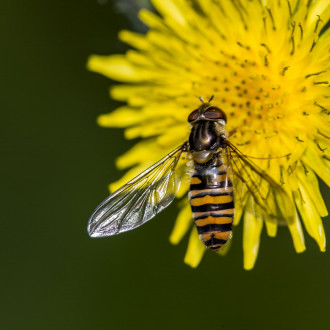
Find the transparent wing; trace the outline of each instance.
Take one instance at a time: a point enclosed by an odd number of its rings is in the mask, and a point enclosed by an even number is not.
[[[90,237],[99,237],[115,235],[135,228],[143,224],[151,219],[169,205],[174,199],[177,191],[180,185],[180,181],[175,172],[176,167],[183,151],[184,145],[175,149],[165,157],[133,179],[113,193],[100,204],[89,218],[87,230]]]
[[[259,218],[273,221],[279,224],[287,224],[293,222],[295,209],[291,198],[285,190],[263,170],[253,163],[233,145],[228,141],[226,141],[226,148],[228,159],[232,169],[233,175],[233,183],[235,190],[235,203],[244,208],[246,212],[251,212]],[[250,198],[254,203],[248,203]],[[244,207],[248,204],[249,207]]]

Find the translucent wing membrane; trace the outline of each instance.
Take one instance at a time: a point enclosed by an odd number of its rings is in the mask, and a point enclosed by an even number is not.
[[[131,230],[143,224],[151,219],[169,205],[174,199],[180,184],[180,180],[176,174],[175,170],[184,148],[184,144],[174,150],[165,157],[133,179],[113,193],[98,206],[89,219],[88,226],[88,232],[90,236],[95,237],[110,236]]]
[[[293,222],[294,216],[294,206],[290,197],[283,188],[264,171],[254,164],[234,146],[228,141],[226,141],[226,149],[228,160],[232,168],[233,176],[233,183],[235,190],[235,202],[237,206],[249,205],[245,208],[245,212],[250,212],[259,218],[273,221],[279,224],[287,224]],[[251,203],[247,203],[250,198],[253,202]]]

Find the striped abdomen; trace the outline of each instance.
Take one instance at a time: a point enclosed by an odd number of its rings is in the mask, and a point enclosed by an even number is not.
[[[216,251],[220,249],[231,237],[234,212],[233,187],[226,166],[217,158],[212,165],[206,166],[195,164],[194,172],[192,176],[189,195],[194,220],[200,237],[206,247]]]

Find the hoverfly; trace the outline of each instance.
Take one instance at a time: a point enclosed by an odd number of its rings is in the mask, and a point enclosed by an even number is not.
[[[225,112],[210,103],[213,97],[206,103],[201,97],[202,104],[187,117],[191,128],[189,140],[179,146],[162,159],[107,197],[95,210],[88,220],[88,232],[91,237],[99,237],[115,235],[136,228],[153,218],[174,200],[180,184],[180,179],[176,172],[179,161],[183,153],[192,160],[193,166],[190,185],[189,197],[193,217],[200,237],[206,247],[216,251],[226,244],[231,237],[234,214],[234,204],[251,205],[245,212],[252,212],[256,216],[264,220],[266,217],[275,221],[288,221],[292,216],[293,209],[289,203],[290,199],[281,186],[277,183],[261,169],[255,165],[230,142],[225,127],[227,120]]]

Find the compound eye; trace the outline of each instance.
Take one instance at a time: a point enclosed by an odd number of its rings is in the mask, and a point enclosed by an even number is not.
[[[227,122],[227,118],[224,112],[220,109],[216,107],[210,107],[205,111],[204,115],[206,119],[218,120],[221,119]]]
[[[188,117],[188,122],[192,122],[198,119],[199,113],[198,115],[198,110],[194,110]]]

